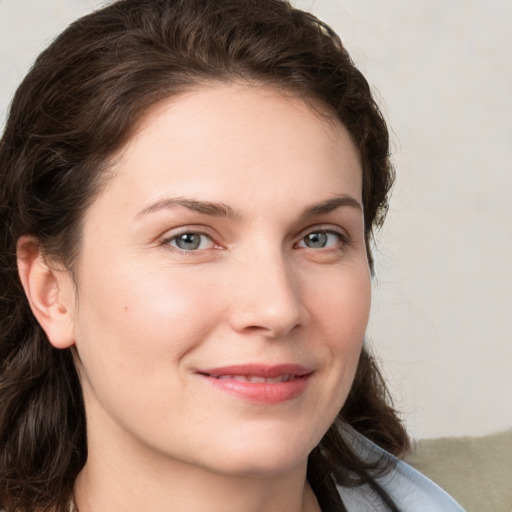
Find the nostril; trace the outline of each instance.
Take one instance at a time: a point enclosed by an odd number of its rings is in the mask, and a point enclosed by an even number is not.
[[[293,332],[300,328],[300,324],[298,323],[291,326],[285,324],[272,326],[270,325],[266,326],[250,325],[243,328],[243,332],[247,334],[261,335],[265,336],[274,337],[279,337],[284,335],[288,335]]]

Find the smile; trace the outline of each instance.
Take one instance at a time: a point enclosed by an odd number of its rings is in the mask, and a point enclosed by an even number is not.
[[[310,378],[314,371],[301,365],[287,364],[274,366],[258,365],[242,365],[204,370],[196,372],[218,390],[233,395],[250,402],[270,405],[285,402],[298,397],[305,391]]]

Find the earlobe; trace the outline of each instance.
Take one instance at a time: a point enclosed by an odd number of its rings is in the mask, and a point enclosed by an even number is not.
[[[68,271],[50,268],[41,252],[38,240],[32,236],[23,236],[17,242],[17,260],[20,279],[32,311],[37,320],[45,332],[51,344],[56,348],[63,349],[74,345],[74,332],[72,294],[72,281]]]

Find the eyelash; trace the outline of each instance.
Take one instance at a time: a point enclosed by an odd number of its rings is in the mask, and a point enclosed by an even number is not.
[[[222,247],[216,243],[210,234],[200,230],[187,229],[167,237],[162,240],[161,244],[167,247],[169,250],[187,254],[195,253],[214,248],[215,249],[219,249]],[[345,233],[337,230],[321,228],[318,228],[309,230],[294,244],[294,248],[318,250],[343,250],[350,241],[349,236]],[[173,244],[173,242],[186,235],[192,235],[201,237],[206,237],[210,242],[212,247],[202,249],[198,248],[192,249],[183,249]],[[306,237],[313,235],[325,235],[330,236],[334,235],[338,238],[338,242],[332,246],[322,247],[316,248],[308,247],[305,242]],[[305,245],[298,245],[302,243]]]

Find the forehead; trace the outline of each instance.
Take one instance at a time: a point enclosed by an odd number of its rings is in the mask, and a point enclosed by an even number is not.
[[[144,202],[167,194],[193,196],[200,199],[239,202],[254,198],[275,200],[277,193],[293,196],[303,193],[330,195],[345,193],[361,199],[361,169],[358,154],[347,131],[342,124],[320,112],[304,101],[263,86],[235,85],[219,85],[190,91],[156,104],[143,119],[135,133],[114,161],[114,177],[106,191],[120,206],[132,202],[134,207],[142,207]]]

